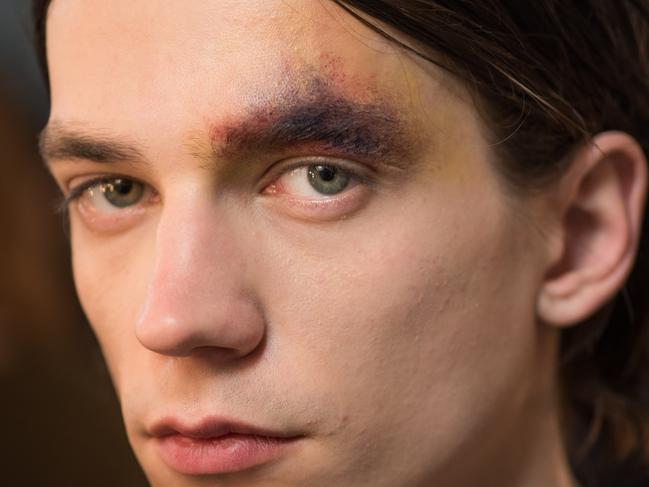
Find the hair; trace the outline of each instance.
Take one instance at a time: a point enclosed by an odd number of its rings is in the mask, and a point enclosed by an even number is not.
[[[502,0],[332,0],[347,12],[391,41],[463,79],[476,96],[476,103],[491,127],[501,172],[512,189],[521,195],[542,189],[559,178],[568,165],[573,150],[604,130],[620,130],[635,137],[647,155],[649,151],[649,0],[621,0],[617,3],[594,0],[537,0],[531,3]],[[562,404],[562,421],[568,454],[575,474],[586,485],[620,485],[616,467],[645,469],[649,461],[649,301],[643,294],[649,290],[649,220],[645,213],[638,256],[630,276],[618,296],[586,322],[562,331],[558,374]],[[45,51],[45,17],[50,0],[34,0],[37,44],[43,60]]]

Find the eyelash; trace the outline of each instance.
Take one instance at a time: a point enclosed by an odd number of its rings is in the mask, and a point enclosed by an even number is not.
[[[284,176],[295,170],[315,165],[321,165],[334,167],[346,173],[350,178],[358,183],[370,187],[374,185],[376,179],[367,173],[372,171],[369,168],[365,171],[350,167],[350,164],[346,164],[339,161],[334,162],[330,159],[320,157],[300,158],[293,163],[284,165],[276,171],[268,170],[262,180],[266,180],[262,189],[267,188]],[[87,180],[71,189],[67,195],[63,196],[57,206],[57,212],[68,218],[70,205],[78,199],[88,190],[101,185],[110,183],[118,179],[123,179],[131,181],[147,186],[147,184],[136,178],[119,174],[107,174]],[[323,200],[327,198],[323,194]],[[272,175],[269,180],[268,175]]]
[[[276,171],[269,170],[268,173],[272,175],[272,179],[265,184],[265,188],[281,177],[293,171],[298,169],[315,165],[329,166],[345,172],[353,179],[365,185],[372,186],[376,179],[366,173],[370,170],[363,171],[350,167],[350,164],[346,164],[338,161],[334,162],[330,159],[320,157],[300,158],[292,163],[283,165]]]
[[[92,178],[71,189],[68,194],[63,197],[57,206],[58,212],[67,215],[70,205],[76,200],[83,195],[84,192],[92,188],[103,184],[107,184],[116,180],[117,179],[126,179],[141,184],[146,184],[135,178],[116,174],[113,174]]]

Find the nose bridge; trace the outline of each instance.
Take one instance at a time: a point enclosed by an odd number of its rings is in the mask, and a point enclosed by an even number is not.
[[[171,298],[177,293],[184,294],[189,291],[198,292],[206,291],[210,281],[218,278],[218,274],[227,274],[232,269],[236,255],[231,255],[233,232],[229,230],[225,215],[219,215],[215,204],[210,205],[194,198],[190,200],[175,204],[170,202],[163,212],[157,227],[154,260],[155,264],[151,284],[169,292],[167,298]],[[233,283],[226,280],[220,284],[224,287]]]
[[[158,223],[153,254],[154,265],[149,281],[146,295],[136,327],[136,336],[145,347],[157,353],[175,356],[186,356],[196,350],[210,348],[230,351],[229,355],[242,356],[254,350],[263,338],[265,325],[260,308],[251,289],[247,288],[244,276],[245,259],[238,253],[235,232],[228,224],[227,212],[220,210],[218,204],[207,198],[195,196],[174,202],[169,201],[163,209]]]

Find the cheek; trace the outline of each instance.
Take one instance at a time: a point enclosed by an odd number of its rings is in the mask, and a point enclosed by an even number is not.
[[[133,371],[138,355],[139,342],[135,339],[134,326],[146,293],[146,287],[153,263],[150,250],[153,246],[154,229],[148,221],[140,227],[124,235],[103,239],[88,231],[71,215],[71,223],[72,259],[75,283],[80,302],[102,349],[116,386],[120,385],[120,370],[125,369]]]
[[[533,327],[530,323],[532,304],[522,299],[530,275],[520,264],[523,247],[511,236],[516,234],[503,207],[486,195],[476,197],[482,203],[469,213],[462,211],[462,220],[444,207],[466,209],[462,204],[418,196],[412,200],[391,201],[386,207],[370,209],[362,222],[349,221],[323,232],[295,232],[273,251],[275,266],[264,266],[265,276],[288,276],[263,288],[270,318],[280,336],[274,344],[269,344],[269,352],[284,357],[284,369],[298,371],[290,376],[300,390],[309,391],[315,397],[325,395],[337,406],[344,443],[355,447],[365,461],[372,456],[366,445],[380,445],[379,436],[394,435],[400,441],[434,441],[436,449],[465,437],[507,391],[531,354]],[[376,461],[386,461],[387,447],[377,447]],[[393,208],[408,208],[407,215]],[[439,432],[431,439],[430,430]],[[478,404],[485,406],[482,416]],[[419,446],[404,451],[419,451]]]

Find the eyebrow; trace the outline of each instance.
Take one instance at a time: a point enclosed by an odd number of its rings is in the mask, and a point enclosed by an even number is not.
[[[405,166],[414,146],[405,124],[396,114],[396,110],[388,102],[361,103],[336,95],[325,89],[320,89],[306,96],[288,95],[248,109],[234,120],[217,122],[210,125],[208,155],[202,150],[192,151],[196,156],[213,161],[228,160],[240,160],[255,154],[270,152],[276,153],[289,148],[302,147],[306,149],[320,148],[338,153],[358,155],[367,158],[375,158],[397,167]],[[94,133],[77,124],[71,126],[55,121],[42,131],[39,144],[42,157],[48,163],[59,160],[86,160],[98,163],[127,162],[148,164],[142,148],[125,138]],[[201,141],[205,139],[204,135],[193,139]]]
[[[141,149],[135,144],[122,137],[117,137],[94,133],[76,126],[68,126],[60,122],[51,122],[41,133],[39,137],[39,147],[42,158],[47,162],[59,160],[79,159],[102,163],[121,161],[146,163],[146,159]]]
[[[272,103],[266,108],[258,106],[240,120],[229,124],[216,124],[210,131],[212,151],[218,159],[232,159],[265,152],[277,152],[288,147],[318,148],[370,158],[386,160],[397,166],[402,165],[414,147],[414,140],[406,129],[406,125],[396,114],[396,110],[386,102],[359,103],[325,91],[310,96],[306,99],[284,100],[279,104]]]

